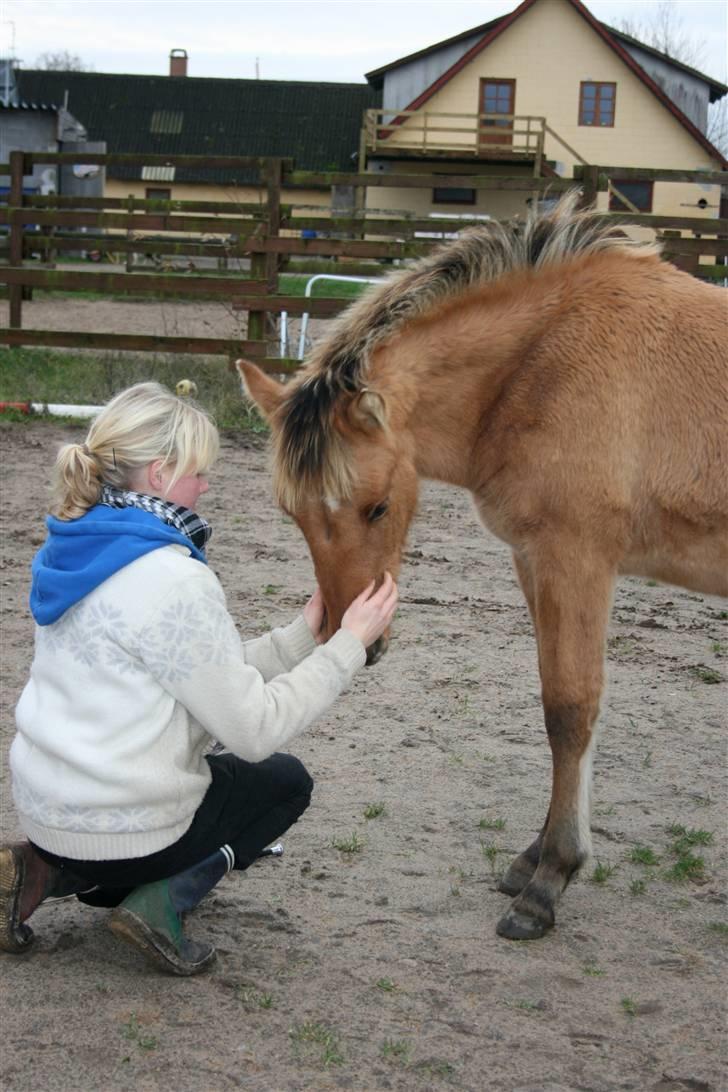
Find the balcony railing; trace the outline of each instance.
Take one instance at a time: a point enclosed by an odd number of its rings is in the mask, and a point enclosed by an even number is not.
[[[396,111],[382,108],[365,110],[364,125],[364,142],[368,154],[403,152],[409,154],[449,153],[453,155],[490,159],[499,157],[540,159],[543,153],[545,122],[543,117],[497,114],[470,114],[418,111]]]

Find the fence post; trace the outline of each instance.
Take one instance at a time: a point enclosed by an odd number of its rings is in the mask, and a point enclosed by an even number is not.
[[[126,254],[126,260],[125,267],[127,273],[132,273],[134,265],[134,255],[130,248]],[[134,210],[135,201],[134,194],[129,194],[127,198],[127,211],[130,217]],[[127,242],[131,241],[133,237],[133,231],[129,225],[129,221],[127,221],[127,227],[126,238]]]
[[[596,208],[599,179],[599,170],[598,166],[590,165],[585,165],[581,168],[582,188],[582,194],[579,203],[579,207],[583,209]]]
[[[9,203],[10,208],[14,210],[22,208],[23,198],[24,154],[21,149],[10,152],[10,180]],[[9,252],[9,265],[15,267],[23,265],[23,238],[24,226],[22,220],[14,217],[10,229]],[[9,327],[15,329],[20,329],[22,325],[22,305],[23,285],[9,285]]]
[[[281,213],[281,199],[282,163],[279,158],[265,158],[260,165],[261,181],[265,180],[267,205],[266,230],[266,238],[278,237],[280,233]],[[251,257],[251,277],[255,280],[265,280],[267,293],[275,295],[278,291],[278,274],[279,256],[274,252],[254,253]],[[248,322],[247,337],[251,340],[265,341],[268,332],[267,328],[269,316],[266,310],[248,311]]]
[[[267,235],[269,239],[280,236],[281,211],[282,161],[278,158],[269,160],[266,169],[267,199]],[[279,254],[269,251],[266,255],[266,277],[268,294],[278,294],[278,284]]]

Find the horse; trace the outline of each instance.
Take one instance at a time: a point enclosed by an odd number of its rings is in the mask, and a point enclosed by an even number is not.
[[[334,632],[350,599],[388,570],[396,576],[422,477],[468,489],[484,526],[511,547],[515,570],[535,628],[545,725],[552,756],[551,800],[540,834],[511,864],[498,887],[514,899],[496,927],[500,936],[516,939],[537,939],[554,925],[557,900],[590,853],[591,758],[603,684],[606,635],[615,580],[628,573],[710,594],[728,595],[728,295],[661,260],[657,244],[637,243],[595,211],[579,209],[573,191],[549,213],[506,224],[492,222],[468,230],[408,268],[394,272],[345,311],[293,381],[282,385],[246,360],[236,362],[245,387],[271,425],[274,494],[305,535],[325,602],[325,637]],[[373,663],[386,649],[387,634],[367,654]]]

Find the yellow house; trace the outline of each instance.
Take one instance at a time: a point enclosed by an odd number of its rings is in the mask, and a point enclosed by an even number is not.
[[[579,0],[526,0],[508,15],[367,74],[370,84],[382,94],[382,108],[368,110],[361,145],[367,171],[386,175],[416,172],[573,177],[575,165],[587,163],[609,167],[726,170],[726,159],[705,135],[708,104],[728,92],[727,87],[600,23]],[[417,189],[381,186],[367,189],[368,207],[407,208],[424,215],[463,212],[502,218],[522,212],[532,199],[528,192],[469,188],[466,179],[456,187]],[[637,182],[612,176],[617,189],[640,211],[676,215],[719,216],[721,187],[670,182]],[[599,194],[602,207],[624,208],[613,194]]]

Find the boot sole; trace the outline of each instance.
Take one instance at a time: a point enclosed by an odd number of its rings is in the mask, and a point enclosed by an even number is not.
[[[23,953],[32,945],[34,934],[29,926],[17,922],[18,908],[25,872],[25,861],[23,855],[11,847],[5,847],[0,852],[0,950],[15,954]]]
[[[208,948],[198,960],[185,960],[173,945],[163,935],[149,926],[141,917],[121,905],[113,911],[107,926],[120,940],[135,947],[159,967],[164,970],[180,976],[189,976],[203,972],[216,960],[216,952],[214,948]]]

